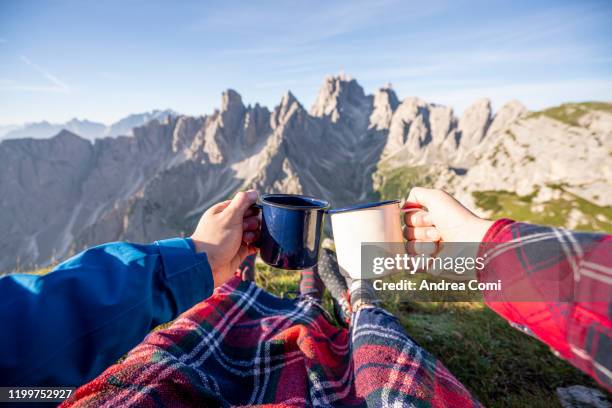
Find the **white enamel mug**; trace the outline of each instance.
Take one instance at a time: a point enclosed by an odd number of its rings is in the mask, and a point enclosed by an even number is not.
[[[362,270],[361,259],[362,261],[361,251],[363,243],[376,243],[381,253],[386,253],[390,256],[397,254],[397,249],[404,246],[398,244],[404,242],[402,234],[400,215],[401,214],[399,200],[382,201],[337,209],[328,210],[331,219],[338,264],[343,275],[356,279],[369,279],[378,278],[394,271],[391,271],[375,274],[370,266],[365,266]]]

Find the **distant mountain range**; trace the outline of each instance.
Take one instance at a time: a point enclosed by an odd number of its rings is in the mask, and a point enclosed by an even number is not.
[[[85,139],[73,131],[63,130],[50,139],[17,139],[0,141],[0,245],[0,271],[30,268],[56,262],[90,245],[117,240],[143,242],[190,233],[202,211],[214,203],[232,196],[239,188],[254,188],[261,192],[299,193],[327,198],[336,206],[406,195],[414,184],[445,188],[478,213],[498,215],[501,211],[523,220],[537,213],[534,219],[581,229],[612,230],[612,105],[603,103],[568,104],[535,113],[513,100],[494,112],[487,98],[477,101],[457,117],[451,108],[429,103],[413,96],[400,100],[390,87],[384,87],[369,96],[355,80],[344,75],[326,78],[313,106],[308,111],[289,91],[272,110],[257,104],[245,106],[240,95],[232,89],[223,93],[220,108],[207,116],[172,116],[162,122],[154,120],[133,128],[129,137]]]
[[[107,136],[114,137],[121,135],[131,135],[132,128],[143,125],[151,120],[155,119],[163,121],[170,116],[177,116],[178,114],[171,110],[155,110],[153,111],[130,115],[110,125],[106,125],[102,123],[85,120],[80,120],[76,118],[64,123],[50,123],[46,121],[27,123],[23,125],[8,125],[0,126],[0,139],[33,138],[39,139],[52,137],[57,134],[62,130],[67,130],[87,139],[93,140],[93,139]]]

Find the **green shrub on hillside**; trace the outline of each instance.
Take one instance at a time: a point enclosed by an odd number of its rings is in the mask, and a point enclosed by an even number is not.
[[[546,116],[572,126],[579,126],[579,119],[586,114],[594,110],[612,113],[612,103],[596,102],[585,102],[583,103],[568,103],[536,112],[532,113],[531,117]]]

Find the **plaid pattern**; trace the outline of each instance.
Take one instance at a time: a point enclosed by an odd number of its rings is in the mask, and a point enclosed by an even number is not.
[[[466,407],[480,406],[458,380],[437,360],[413,341],[405,332],[395,317],[378,308],[365,309],[353,315],[353,323],[349,330],[336,327],[329,323],[321,306],[309,297],[299,300],[280,299],[260,289],[253,283],[235,278],[215,291],[212,297],[200,303],[179,317],[169,328],[152,333],[120,363],[110,367],[95,380],[81,387],[63,406],[156,406],[246,406],[259,405],[285,407],[371,406]]]
[[[487,254],[488,262],[479,277],[479,281],[492,282],[503,281],[502,292],[489,291],[484,293],[486,303],[515,327],[537,338],[551,347],[561,357],[591,376],[607,389],[612,392],[612,292],[612,236],[603,234],[579,233],[561,229],[531,225],[504,219],[496,222],[488,232],[481,247],[481,255]]]
[[[256,268],[255,264],[256,258],[256,254],[253,254],[246,257],[238,268],[237,274],[241,275],[242,280],[255,281]]]

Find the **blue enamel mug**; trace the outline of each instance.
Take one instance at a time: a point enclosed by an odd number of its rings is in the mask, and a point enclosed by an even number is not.
[[[262,219],[260,237],[255,245],[260,248],[260,257],[267,264],[273,267],[289,270],[300,270],[310,268],[317,264],[325,213],[330,206],[327,201],[301,195],[281,194],[267,194],[260,197],[260,203],[255,205],[261,210]]]

